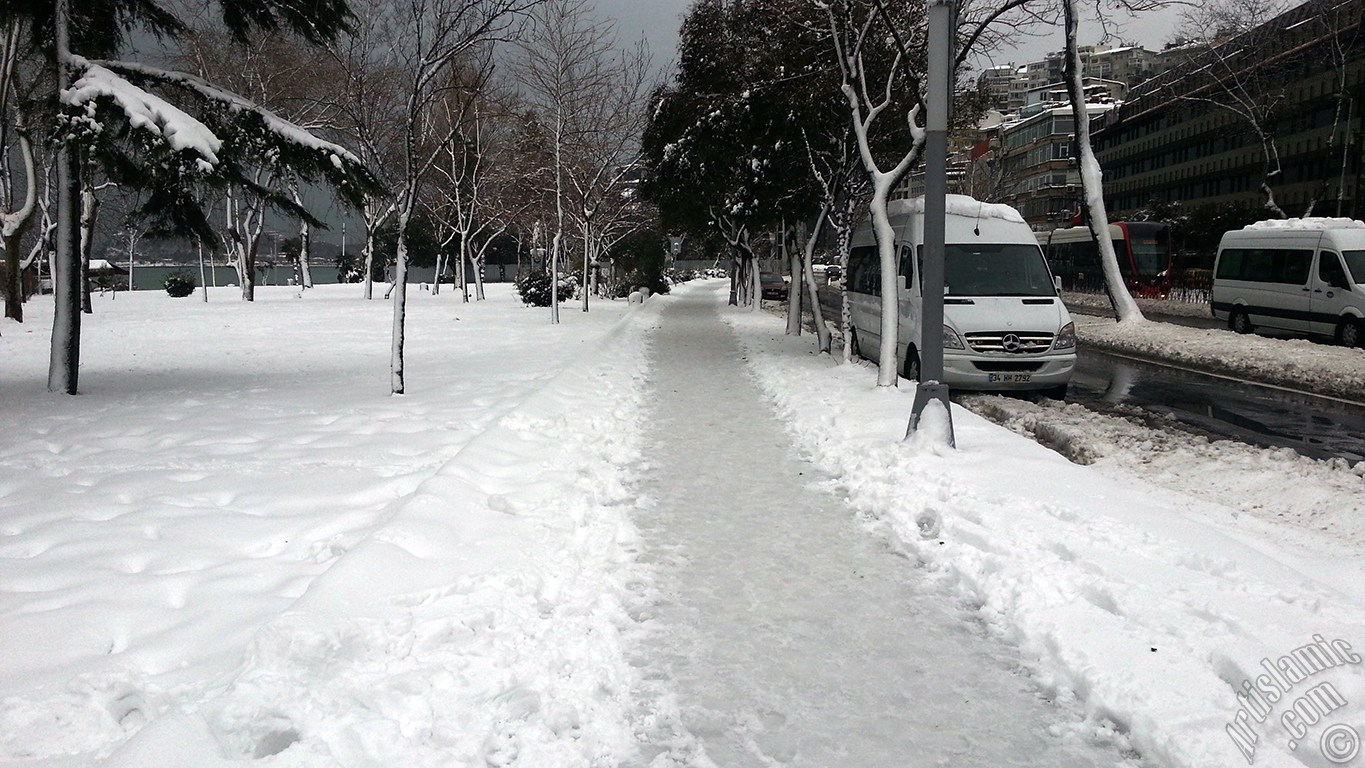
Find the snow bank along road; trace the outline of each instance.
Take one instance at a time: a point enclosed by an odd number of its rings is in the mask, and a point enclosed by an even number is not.
[[[1283,457],[1229,455],[1233,472],[1219,472],[1218,451],[1203,456],[1186,478],[1209,485],[1203,494],[1193,495],[1170,464],[1153,459],[1147,473],[1124,472],[1126,466],[1143,466],[1142,446],[1159,455],[1168,444],[1127,433],[1118,435],[1130,458],[1082,467],[954,406],[958,450],[937,451],[900,440],[913,398],[912,387],[878,391],[866,366],[842,366],[812,352],[810,343],[782,335],[782,321],[767,314],[735,313],[724,316],[739,332],[748,363],[796,443],[854,508],[875,521],[938,582],[959,593],[985,625],[1017,644],[1037,680],[1064,700],[1073,695],[1091,725],[1114,727],[1152,764],[1179,766],[1320,766],[1361,764],[1357,739],[1365,727],[1365,683],[1359,650],[1365,643],[1365,559],[1359,539],[1322,535],[1301,516],[1287,524],[1274,518],[1278,501],[1302,511],[1317,504],[1316,474]],[[1359,533],[1361,479],[1344,469],[1322,497],[1348,508],[1336,533]],[[1056,435],[1099,454],[1107,446],[1104,427],[1083,426]],[[1035,409],[1028,428],[1048,427],[1055,417],[1049,409]]]
[[[1365,765],[1348,737],[1365,729],[1359,648],[1365,647],[1365,561],[1359,545],[1272,520],[1276,502],[1294,503],[1319,477],[1258,457],[1241,468],[1265,477],[1258,514],[1236,502],[1252,485],[1195,494],[1105,465],[1083,466],[956,407],[957,451],[902,440],[913,388],[878,389],[870,367],[837,364],[769,315],[726,308],[720,282],[701,282],[641,306],[603,301],[555,326],[497,286],[478,304],[416,292],[409,298],[408,395],[387,396],[389,307],[357,298],[355,286],[262,290],[257,302],[176,300],[150,291],[103,299],[85,326],[84,396],[54,398],[43,391],[51,311],[36,303],[29,324],[1,322],[0,436],[0,764],[6,768],[298,766],[694,767],[838,760],[842,747],[871,764],[917,734],[898,765],[960,764],[980,755],[1004,765],[1090,759],[1173,767]],[[683,333],[707,300],[733,330],[744,358],[707,371],[685,365],[715,351]],[[716,469],[669,432],[714,440],[745,456]],[[720,401],[688,405],[708,373],[721,385]],[[1098,452],[1105,430],[1088,429],[1083,444]],[[1212,453],[1201,476],[1224,478]],[[845,645],[873,659],[846,662]]]
[[[1051,735],[1064,718],[1020,668],[1014,649],[990,636],[938,591],[925,588],[923,572],[860,526],[814,467],[798,457],[755,384],[733,362],[742,356],[732,334],[719,321],[713,282],[705,293],[686,292],[664,310],[651,347],[652,427],[645,440],[649,463],[640,485],[649,502],[641,515],[645,549],[658,563],[660,582],[656,639],[649,648],[650,666],[663,665],[676,684],[684,722],[706,757],[695,765],[742,766],[1095,766],[1122,763],[1116,747],[1096,747]]]

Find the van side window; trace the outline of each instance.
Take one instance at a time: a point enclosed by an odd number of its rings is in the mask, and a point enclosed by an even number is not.
[[[1306,284],[1311,267],[1313,251],[1308,249],[1260,248],[1228,248],[1223,250],[1218,263],[1216,279],[1301,285]]]
[[[914,250],[908,245],[901,245],[899,249],[899,264],[898,273],[904,280],[902,284],[907,287],[913,285],[914,265]]]
[[[1339,256],[1335,253],[1327,251],[1321,251],[1320,256],[1318,276],[1321,281],[1333,287],[1345,287],[1350,285]]]
[[[876,245],[855,247],[850,251],[849,262],[849,275],[846,281],[849,290],[853,292],[872,295],[881,295],[881,269],[880,258]]]
[[[1223,250],[1218,259],[1216,278],[1226,280],[1240,280],[1244,270],[1244,264],[1246,253],[1245,249],[1228,248]]]
[[[1312,263],[1312,252],[1303,250],[1282,250],[1277,252],[1281,260],[1278,264],[1279,270],[1279,282],[1292,285],[1307,285]]]

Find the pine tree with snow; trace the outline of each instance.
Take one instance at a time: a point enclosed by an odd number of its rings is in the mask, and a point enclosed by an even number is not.
[[[199,194],[204,187],[252,186],[281,208],[297,209],[287,190],[262,187],[246,171],[263,154],[290,168],[304,181],[326,183],[346,202],[358,205],[366,192],[375,188],[374,178],[354,154],[340,146],[323,140],[245,98],[192,75],[113,58],[134,29],[171,39],[187,30],[182,8],[145,0],[11,0],[0,11],[0,24],[20,23],[43,52],[47,69],[55,73],[58,147],[56,173],[57,207],[53,275],[55,310],[48,386],[51,391],[76,394],[78,385],[81,298],[79,252],[80,168],[84,157],[98,164],[108,178],[143,193],[140,213],[152,230],[188,235],[204,243],[215,237]],[[234,37],[244,41],[255,31],[293,33],[315,44],[330,41],[346,30],[353,17],[345,0],[223,0],[217,5],[223,24]]]

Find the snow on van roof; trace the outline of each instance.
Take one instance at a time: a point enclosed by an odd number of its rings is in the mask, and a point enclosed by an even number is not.
[[[946,213],[969,217],[998,219],[1014,222],[1024,222],[1022,215],[1016,210],[1008,205],[982,202],[968,196],[949,193],[946,197]],[[888,204],[888,214],[892,216],[915,213],[924,213],[924,197],[913,198],[892,200]]]
[[[1365,222],[1353,219],[1341,217],[1305,217],[1274,220],[1266,220],[1247,225],[1242,229],[1247,230],[1311,230],[1334,229],[1365,229]]]

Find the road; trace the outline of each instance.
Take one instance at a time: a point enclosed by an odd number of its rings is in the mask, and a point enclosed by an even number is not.
[[[1068,400],[1098,410],[1111,410],[1116,405],[1134,406],[1173,417],[1189,427],[1211,437],[1233,439],[1255,445],[1292,448],[1304,455],[1321,459],[1339,457],[1352,461],[1365,460],[1365,408],[1337,401],[1128,359],[1081,347]],[[1211,318],[1161,318],[1161,322],[1171,321],[1195,327],[1223,327]],[[838,291],[821,290],[821,302],[827,313],[838,309]]]

